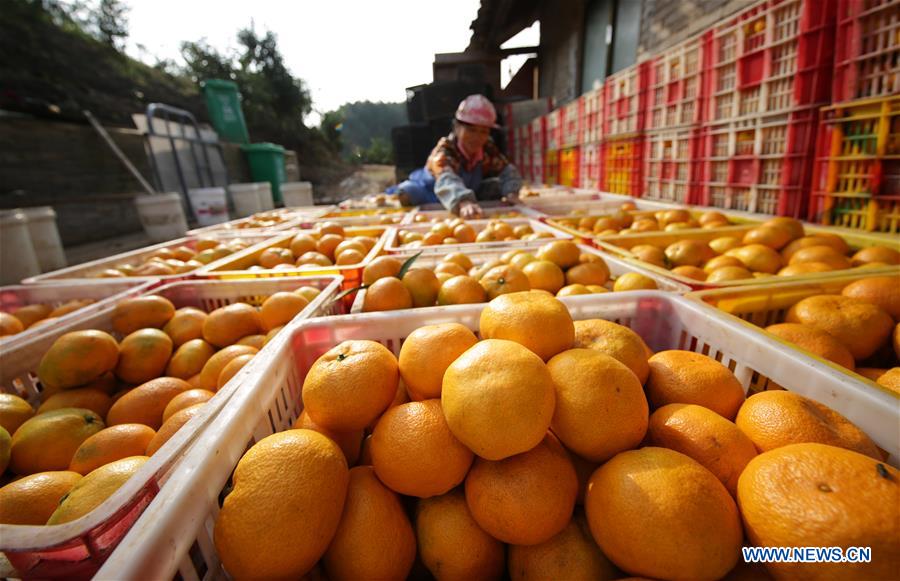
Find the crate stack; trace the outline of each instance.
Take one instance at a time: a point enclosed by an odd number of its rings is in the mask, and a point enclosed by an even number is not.
[[[532,128],[533,121],[545,114],[551,109],[552,100],[547,98],[513,102],[504,104],[499,107],[500,118],[499,122],[502,126],[505,139],[505,150],[507,158],[516,165],[524,179],[533,181],[531,163],[533,151],[531,142],[533,133]]]
[[[544,183],[551,184],[559,184],[559,151],[563,140],[562,136],[565,120],[564,115],[566,111],[562,108],[557,108],[549,113],[546,117],[546,147],[543,153],[543,169]]]
[[[581,126],[581,137],[579,149],[579,187],[599,190],[600,184],[600,173],[601,161],[600,156],[602,132],[603,108],[603,90],[601,86],[582,95],[584,116]]]
[[[575,187],[580,187],[579,158],[579,149],[582,138],[585,110],[585,105],[582,97],[578,97],[561,108],[561,120],[559,164],[559,185]]]
[[[643,194],[643,153],[651,61],[645,61],[622,70],[608,77],[603,87],[604,97],[602,127],[600,187],[604,191],[638,197]]]
[[[900,233],[900,96],[900,0],[839,0],[835,44],[833,96],[836,104],[823,110],[817,140],[811,202],[808,217],[812,221],[870,231]]]
[[[547,147],[547,116],[542,116],[533,120],[531,126],[531,142],[532,152],[530,170],[530,179],[532,183],[539,184],[546,183],[544,172],[544,157]]]

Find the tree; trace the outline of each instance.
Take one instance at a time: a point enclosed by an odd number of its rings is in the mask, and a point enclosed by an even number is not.
[[[205,39],[194,42],[182,42],[180,47],[182,56],[186,62],[185,73],[189,75],[194,82],[198,82],[209,79],[236,79],[233,59],[220,53],[208,44]]]
[[[124,41],[128,35],[128,23],[127,16],[128,8],[118,0],[101,0],[94,16],[98,39],[102,42],[117,50],[124,48]]]
[[[320,130],[323,135],[335,153],[340,153],[342,148],[342,141],[343,117],[337,110],[323,115],[320,125]]]

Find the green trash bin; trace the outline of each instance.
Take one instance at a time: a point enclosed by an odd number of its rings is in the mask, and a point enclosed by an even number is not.
[[[234,81],[216,79],[209,79],[200,84],[205,97],[211,122],[221,138],[228,141],[245,144],[249,142],[249,136],[241,106],[241,98],[238,86]]]
[[[285,149],[281,146],[270,143],[254,143],[240,146],[245,154],[249,165],[252,179],[257,182],[264,181],[270,182],[275,204],[282,204],[280,185],[286,181],[285,166]]]

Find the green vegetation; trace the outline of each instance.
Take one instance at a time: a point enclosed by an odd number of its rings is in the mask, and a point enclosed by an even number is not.
[[[370,163],[393,164],[393,155],[391,143],[391,129],[396,126],[406,124],[407,117],[404,103],[391,103],[362,101],[343,105],[336,111],[330,112],[323,116],[321,127],[326,138],[339,145],[345,159],[356,162]]]

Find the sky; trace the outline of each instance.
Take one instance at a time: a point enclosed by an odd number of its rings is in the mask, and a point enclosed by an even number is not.
[[[310,89],[316,114],[334,110],[344,103],[362,100],[404,102],[406,87],[432,82],[433,54],[444,52],[462,52],[471,38],[470,24],[477,16],[480,0],[243,0],[124,0],[129,7],[129,37],[126,51],[132,56],[153,64],[156,57],[171,59],[183,65],[178,46],[182,41],[206,39],[209,44],[223,52],[237,47],[236,32],[253,24],[259,33],[270,30],[277,35],[280,50],[292,74],[304,80]],[[319,116],[314,113],[306,120],[316,125]]]

